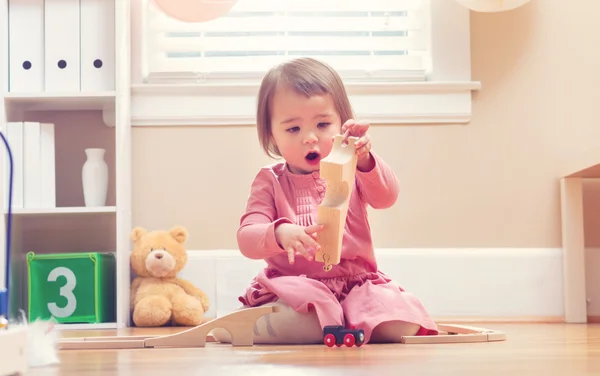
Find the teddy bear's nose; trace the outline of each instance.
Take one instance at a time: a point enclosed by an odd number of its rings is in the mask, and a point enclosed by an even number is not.
[[[156,253],[155,256],[155,258],[160,259],[162,259],[163,255],[160,253]]]

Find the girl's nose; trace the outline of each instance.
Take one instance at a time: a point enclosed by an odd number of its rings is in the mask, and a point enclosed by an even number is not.
[[[317,142],[318,140],[318,138],[313,134],[309,135],[305,138],[305,143],[309,144],[313,144]]]

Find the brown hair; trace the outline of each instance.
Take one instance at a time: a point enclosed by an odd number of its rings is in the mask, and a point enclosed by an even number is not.
[[[277,88],[281,85],[285,85],[299,94],[309,97],[315,95],[331,94],[342,124],[349,119],[354,117],[352,108],[342,81],[337,72],[327,64],[312,58],[297,58],[278,65],[270,69],[263,78],[258,95],[257,116],[257,130],[260,144],[267,155],[271,157],[279,157],[280,153],[276,145],[271,142],[271,102]]]

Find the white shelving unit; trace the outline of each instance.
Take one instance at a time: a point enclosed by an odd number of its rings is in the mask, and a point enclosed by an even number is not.
[[[27,270],[25,256],[28,252],[45,253],[89,252],[114,252],[116,256],[116,322],[89,324],[60,324],[60,329],[101,329],[126,327],[130,326],[129,313],[129,298],[130,276],[129,258],[131,222],[131,142],[130,99],[130,0],[104,0],[115,2],[115,66],[114,91],[51,93],[47,92],[15,93],[9,91],[9,69],[8,0],[0,0],[0,115],[0,127],[4,132],[7,122],[16,121],[50,122],[55,124],[56,166],[56,208],[12,208],[12,235],[11,282],[9,287],[11,296],[11,317],[21,309],[27,313]],[[85,207],[83,200],[81,169],[85,159],[84,148],[101,147],[106,149],[105,159],[109,167],[109,186],[106,207]],[[4,143],[0,141],[0,204],[5,216],[0,216],[0,288],[5,286],[5,249],[8,209],[3,198],[8,196],[8,182],[6,169],[8,156]]]

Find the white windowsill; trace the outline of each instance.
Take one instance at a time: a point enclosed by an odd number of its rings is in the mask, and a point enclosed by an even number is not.
[[[132,85],[131,104],[132,126],[207,126],[230,125],[255,125],[257,83],[250,84],[188,84],[142,84]],[[471,120],[471,92],[481,88],[480,82],[466,81],[451,82],[439,81],[435,82],[354,83],[347,84],[346,88],[358,119],[368,121],[372,124],[465,124]]]

